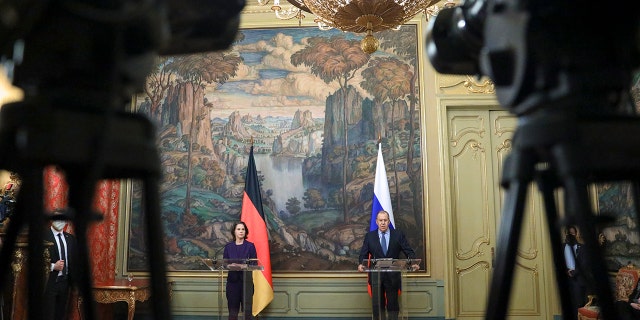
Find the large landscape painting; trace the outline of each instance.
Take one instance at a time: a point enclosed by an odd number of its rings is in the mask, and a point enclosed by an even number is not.
[[[405,25],[400,30],[377,33],[381,48],[370,56],[360,50],[360,36],[334,30],[324,31],[311,27],[256,29],[242,29],[234,46],[229,51],[165,57],[160,60],[154,72],[148,77],[146,91],[135,98],[134,108],[146,115],[157,125],[157,141],[164,173],[160,192],[165,234],[166,255],[170,271],[207,270],[200,258],[221,258],[223,246],[231,240],[231,225],[240,218],[244,179],[250,147],[253,143],[270,241],[272,269],[276,272],[312,272],[355,271],[359,251],[365,234],[369,228],[378,142],[381,142],[397,229],[403,230],[420,258],[425,258],[424,186],[420,114],[421,83],[419,74],[418,39],[421,35],[416,25]],[[147,269],[139,186],[134,184],[131,193],[127,263],[127,271],[141,271]]]
[[[604,250],[604,256],[607,266],[610,271],[616,271],[621,267],[631,263],[636,266],[640,266],[640,236],[638,232],[638,221],[634,205],[632,188],[630,183],[606,183],[597,186],[598,202],[598,209],[601,214],[611,217],[611,222],[605,224],[601,231],[600,240]]]
[[[631,263],[636,266],[640,266],[640,237],[638,223],[640,220],[636,211],[636,206],[634,202],[632,186],[630,183],[604,183],[596,186],[596,191],[598,206],[597,210],[601,214],[611,217],[611,222],[606,224],[602,229],[600,235],[600,240],[604,250],[604,256],[607,266],[610,271],[616,271],[621,267]],[[631,96],[636,112],[640,113],[640,73],[635,73],[631,88]]]

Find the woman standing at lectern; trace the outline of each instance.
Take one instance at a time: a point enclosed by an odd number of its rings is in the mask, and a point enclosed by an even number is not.
[[[228,302],[229,320],[237,320],[240,307],[241,303],[245,314],[244,319],[255,319],[252,315],[253,283],[251,271],[229,271],[226,286],[226,295]],[[244,222],[240,221],[234,224],[231,232],[234,240],[225,245],[224,249],[223,258],[233,260],[238,259],[239,263],[247,259],[257,259],[257,254],[255,246],[252,242],[247,241],[249,230]],[[243,295],[243,286],[245,292]]]

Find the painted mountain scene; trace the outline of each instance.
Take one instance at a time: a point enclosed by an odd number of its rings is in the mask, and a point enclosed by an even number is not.
[[[599,241],[602,246],[604,257],[608,270],[615,272],[620,268],[629,264],[640,265],[640,236],[638,233],[638,220],[635,210],[633,196],[633,192],[631,183],[603,183],[597,185],[598,210],[602,215],[606,215],[609,219],[608,223],[604,223],[599,234]]]
[[[377,33],[381,48],[370,56],[360,50],[360,36],[334,30],[324,31],[312,27],[260,29],[242,29],[234,45],[227,51],[163,57],[147,80],[145,93],[135,97],[134,108],[155,122],[163,172],[160,194],[165,236],[164,242],[169,271],[208,271],[201,258],[221,258],[224,245],[232,240],[230,227],[240,218],[244,181],[250,147],[253,143],[270,243],[271,265],[274,272],[314,272],[355,271],[364,234],[369,231],[378,145],[381,140],[396,226],[406,234],[418,257],[424,259],[426,231],[423,215],[423,161],[421,152],[420,89],[417,26],[405,25],[400,30]],[[146,269],[145,239],[142,231],[141,187],[134,183],[131,189],[127,269],[133,271]]]

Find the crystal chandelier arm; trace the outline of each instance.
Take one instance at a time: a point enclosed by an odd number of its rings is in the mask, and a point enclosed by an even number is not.
[[[319,30],[324,31],[330,30],[334,28],[333,27],[329,25],[320,19],[317,18],[313,21],[316,22],[317,22],[318,28]]]
[[[316,15],[314,20],[320,30],[327,30],[335,28],[345,31],[357,33],[367,33],[369,37],[375,39],[371,33],[389,29],[398,30],[405,23],[420,13],[424,14],[427,20],[439,12],[441,8],[455,5],[458,0],[446,0],[440,5],[436,4],[439,0],[286,0],[291,6],[284,8],[280,6],[280,0],[273,0],[272,10],[275,14],[276,18],[281,20],[298,19],[300,25],[307,12]],[[261,5],[267,5],[272,0],[256,0]],[[372,45],[366,48],[373,48]]]
[[[425,9],[425,14],[428,20],[432,17],[436,16],[442,9],[456,6],[457,4],[455,0],[446,0],[445,2],[438,4],[433,5]]]
[[[280,19],[281,20],[287,20],[291,19],[296,18],[300,21],[301,20],[305,17],[301,10],[295,7],[291,6],[285,9],[279,6],[278,6],[273,5],[271,9],[274,11],[276,18]]]
[[[304,0],[288,0],[286,1],[303,11],[308,13],[312,13],[309,8],[305,5]]]
[[[291,5],[286,8],[280,7],[280,0],[273,0],[273,4],[271,7],[271,9],[274,13],[277,19],[284,20],[297,19],[299,22],[306,17],[303,11],[310,12],[303,3],[296,0],[286,1],[293,5]],[[259,5],[264,6],[269,4],[272,0],[256,0]]]

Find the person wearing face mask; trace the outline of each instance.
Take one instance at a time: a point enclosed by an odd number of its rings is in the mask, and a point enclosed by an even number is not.
[[[226,295],[228,302],[229,320],[237,320],[241,303],[244,313],[244,320],[255,319],[252,315],[253,283],[252,273],[244,271],[229,271],[226,286]],[[247,264],[247,259],[257,259],[257,252],[254,243],[246,240],[249,234],[249,230],[244,222],[240,221],[234,223],[231,233],[234,240],[225,245],[222,258],[233,261],[238,263],[229,263],[230,270],[234,267],[240,269],[243,264]]]
[[[565,236],[564,254],[571,297],[573,307],[576,311],[585,304],[587,295],[586,281],[583,267],[584,254],[582,254],[582,244],[578,240],[578,234],[577,227],[573,225],[567,226],[567,232]]]
[[[76,240],[74,236],[64,231],[68,223],[64,220],[51,220],[50,227],[45,230],[44,240],[53,243],[48,248],[50,259],[50,271],[46,285],[44,294],[45,302],[45,314],[51,315],[51,319],[57,320],[67,319],[70,291],[70,280],[76,255]],[[53,210],[53,216],[65,213],[60,209]]]

